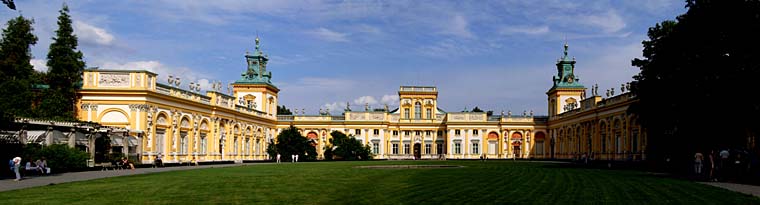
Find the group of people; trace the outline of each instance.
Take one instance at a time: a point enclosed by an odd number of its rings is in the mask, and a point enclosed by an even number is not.
[[[298,161],[299,155],[295,154],[292,154],[291,157],[291,163],[299,162]],[[282,154],[278,153],[276,155],[276,163],[281,163],[281,155]]]
[[[9,162],[10,171],[14,173],[15,177],[14,181],[20,181],[22,178],[22,169],[24,174],[38,173],[40,175],[50,174],[50,169],[47,165],[47,161],[44,157],[40,158],[33,162],[31,160],[26,162],[24,167],[22,167],[22,157],[13,157]]]
[[[711,150],[706,156],[700,152],[696,152],[694,156],[694,163],[693,172],[697,177],[706,179],[709,181],[742,181],[746,179],[751,172],[751,168],[757,169],[758,168],[751,165],[760,163],[756,157],[751,158],[747,156],[750,154],[741,150],[734,150],[724,149],[720,151]]]

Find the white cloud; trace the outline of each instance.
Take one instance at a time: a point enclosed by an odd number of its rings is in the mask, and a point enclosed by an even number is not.
[[[345,108],[345,102],[335,102],[331,103],[327,103],[320,107],[326,111],[329,109],[329,112],[332,114],[340,114]]]
[[[79,40],[85,43],[91,43],[91,44],[107,46],[112,45],[114,40],[114,36],[104,29],[86,23],[81,21],[74,21],[74,30],[75,34],[79,37]]]
[[[501,29],[500,33],[503,34],[509,35],[510,34],[519,34],[536,35],[548,33],[550,29],[549,28],[549,27],[545,25],[543,26],[512,26]]]
[[[33,59],[31,60],[30,61],[31,65],[32,65],[34,70],[41,72],[47,72],[48,69],[46,65],[46,60],[44,59]]]
[[[451,18],[451,21],[444,23],[446,24],[441,24],[443,30],[440,32],[443,34],[451,35],[459,37],[468,38],[472,38],[474,37],[473,33],[469,30],[468,25],[469,24],[465,17],[459,14],[456,15]]]
[[[383,95],[380,101],[380,103],[385,104],[391,105],[395,105],[398,104],[399,100],[399,96],[397,95],[389,94],[387,95]]]
[[[622,18],[618,13],[613,10],[608,10],[607,12],[599,15],[586,15],[578,16],[576,21],[581,24],[596,27],[600,29],[606,33],[613,33],[617,32],[626,27],[626,24]]]
[[[320,27],[320,28],[306,32],[308,33],[316,38],[328,41],[337,42],[347,42],[350,40],[347,38],[348,34],[344,33],[337,32],[323,27]]]
[[[366,104],[373,105],[377,105],[378,103],[378,101],[372,96],[362,96],[352,101],[357,105],[359,105],[363,106]]]

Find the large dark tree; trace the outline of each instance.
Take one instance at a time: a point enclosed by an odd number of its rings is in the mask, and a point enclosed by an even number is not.
[[[659,160],[666,158],[685,160],[693,157],[695,151],[704,151],[720,148],[745,149],[754,147],[753,141],[760,128],[760,101],[752,100],[759,87],[756,83],[760,73],[760,0],[688,0],[686,6],[689,10],[674,21],[665,21],[649,29],[649,40],[643,42],[643,58],[633,60],[632,64],[642,71],[636,76],[632,91],[639,99],[638,103],[631,106],[630,111],[637,114],[648,135],[648,155],[650,159]]]
[[[268,150],[275,150],[275,153],[270,155],[276,156],[278,151],[281,155],[281,161],[291,161],[291,155],[295,154],[299,155],[299,161],[311,161],[316,160],[317,156],[316,149],[311,141],[299,133],[296,127],[292,126],[285,129],[277,136],[276,149],[268,148]]]
[[[0,114],[3,120],[2,124],[7,125],[7,121],[13,116],[29,116],[31,113],[31,78],[34,72],[33,67],[30,63],[32,56],[30,50],[30,46],[35,45],[38,39],[33,33],[32,20],[19,16],[8,21],[3,31],[0,41],[0,94],[3,98],[0,102]]]
[[[360,143],[357,139],[353,137],[347,136],[341,132],[337,131],[333,131],[330,135],[333,137],[329,140],[331,145],[325,146],[325,158],[328,159],[353,160],[368,160],[372,159],[371,151],[369,146],[365,146]]]
[[[58,23],[59,27],[54,38],[54,42],[50,45],[49,49],[47,65],[48,69],[47,77],[50,88],[46,91],[45,96],[41,101],[39,114],[44,117],[52,117],[66,119],[73,119],[75,109],[74,105],[77,98],[77,90],[81,84],[82,80],[82,74],[85,67],[85,63],[82,59],[84,54],[77,50],[78,42],[77,38],[73,33],[72,21],[69,12],[68,6],[65,4],[59,12]]]
[[[277,106],[277,114],[280,115],[292,115],[292,114],[291,110],[287,108],[283,105],[279,105],[281,106]]]

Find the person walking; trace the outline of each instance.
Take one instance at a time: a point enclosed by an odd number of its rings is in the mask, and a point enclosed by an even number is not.
[[[296,154],[295,157],[295,162],[298,162],[299,155]]]
[[[278,153],[276,155],[276,163],[281,163],[281,155],[282,154]]]
[[[709,155],[708,156],[710,165],[710,169],[708,181],[717,181],[717,179],[715,177],[715,172],[716,168],[715,163],[716,165],[715,155],[715,151],[713,150],[711,150]]]
[[[291,163],[295,163],[295,158],[296,160],[295,156],[297,156],[295,154],[291,154]]]
[[[16,157],[14,158],[13,159],[13,167],[12,167],[16,177],[17,178],[13,180],[15,181],[20,181],[21,179],[20,169],[21,159],[20,157]]]
[[[696,176],[700,176],[702,174],[703,162],[703,154],[700,152],[696,152],[694,158],[695,158],[694,165],[694,172]]]

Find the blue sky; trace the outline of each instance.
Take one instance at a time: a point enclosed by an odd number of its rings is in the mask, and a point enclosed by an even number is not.
[[[192,81],[204,84],[207,89],[210,81],[232,82],[245,70],[244,52],[253,49],[256,33],[260,36],[263,50],[270,56],[269,70],[273,72],[273,81],[280,89],[280,104],[314,114],[321,108],[330,108],[336,115],[349,101],[354,109],[361,109],[365,102],[378,109],[386,102],[391,107],[397,106],[397,92],[400,85],[433,85],[439,87],[439,107],[448,111],[459,111],[477,106],[485,110],[520,112],[533,109],[537,114],[547,114],[546,92],[551,86],[551,77],[556,74],[555,62],[561,55],[565,38],[570,46],[569,54],[577,58],[576,73],[587,87],[597,83],[602,91],[628,81],[639,71],[630,65],[631,59],[641,56],[641,41],[646,39],[647,28],[685,12],[684,2],[679,0],[595,1],[367,1],[244,1],[240,0],[196,1],[174,0],[134,1],[108,1],[81,0],[68,2],[87,66],[105,69],[147,69],[158,73],[162,83],[169,74],[182,76],[184,88]],[[62,1],[45,0],[15,1],[22,14],[35,20],[35,34],[41,39],[33,49],[35,69],[46,70],[44,61]],[[0,19],[4,22],[20,13],[0,8]]]

